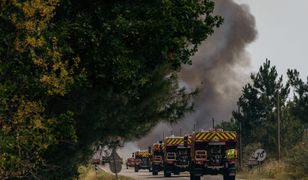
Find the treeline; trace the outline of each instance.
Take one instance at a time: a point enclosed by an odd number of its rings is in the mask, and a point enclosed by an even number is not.
[[[226,129],[238,131],[241,135],[244,151],[258,146],[263,148],[269,153],[269,157],[276,159],[278,158],[278,117],[279,115],[280,122],[281,158],[287,161],[297,156],[292,162],[295,164],[294,160],[303,161],[302,163],[298,162],[298,164],[304,165],[300,168],[306,167],[306,171],[308,166],[307,157],[308,152],[307,149],[307,138],[308,118],[308,81],[303,81],[300,77],[300,73],[296,70],[287,70],[287,79],[283,79],[283,76],[278,74],[275,66],[271,65],[270,60],[266,60],[266,62],[261,66],[256,74],[251,74],[251,81],[244,86],[242,90],[242,94],[237,103],[238,109],[234,111],[230,122],[224,122],[219,126]],[[246,152],[246,154],[250,154],[252,152]],[[302,156],[298,157],[300,153]]]
[[[76,0],[28,0],[18,1],[0,0],[0,179],[12,178],[41,179],[70,179],[77,176],[77,166],[86,163],[93,152],[93,146],[97,143],[107,144],[111,141],[122,139],[130,139],[142,136],[159,121],[173,122],[182,117],[185,112],[192,110],[191,98],[194,92],[188,92],[178,87],[177,73],[183,64],[191,64],[190,58],[197,50],[198,45],[210,35],[222,23],[222,18],[212,14],[215,5],[211,0],[193,1],[177,1],[173,0],[155,1],[108,1],[94,0],[90,1]]]

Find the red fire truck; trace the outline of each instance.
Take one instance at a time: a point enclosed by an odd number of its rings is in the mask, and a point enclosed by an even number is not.
[[[225,180],[235,180],[236,167],[237,157],[237,136],[236,132],[226,131],[221,130],[223,129],[213,129],[208,131],[203,131],[193,132],[192,136],[191,155],[190,174],[191,180],[200,180],[201,175],[213,175],[222,174],[224,179]]]
[[[139,150],[134,153],[135,165],[135,172],[137,172],[141,169],[148,169],[151,173],[151,161],[150,163],[151,156],[150,152],[147,150]]]
[[[190,157],[189,159],[190,153],[190,143],[187,143],[185,147],[184,144],[184,137],[182,136],[180,137],[173,136],[169,137],[164,138],[164,165],[163,163],[164,175],[166,177],[170,177],[172,173],[176,175],[180,174],[180,172],[189,171]],[[190,140],[191,139],[187,140],[190,141]]]
[[[158,172],[163,170],[163,144],[161,143],[154,143],[152,146],[152,157],[151,161],[152,165],[152,174],[154,175],[158,175]]]

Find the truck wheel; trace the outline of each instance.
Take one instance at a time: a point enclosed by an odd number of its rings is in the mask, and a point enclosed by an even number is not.
[[[195,175],[191,173],[190,176],[190,180],[200,180],[200,176],[195,176]]]
[[[171,173],[166,173],[168,172],[164,171],[164,177],[171,177]]]
[[[137,169],[139,168],[135,166],[135,172],[138,172],[139,169]]]
[[[224,175],[223,178],[223,180],[235,180],[235,176]]]
[[[158,175],[158,172],[154,171],[152,171],[152,175]]]

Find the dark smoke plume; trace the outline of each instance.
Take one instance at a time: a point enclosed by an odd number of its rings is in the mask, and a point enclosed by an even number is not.
[[[237,4],[232,0],[215,0],[215,13],[224,17],[224,23],[220,28],[216,29],[215,33],[200,46],[198,51],[192,59],[192,65],[184,67],[180,73],[181,80],[183,85],[190,89],[200,88],[200,94],[194,99],[195,105],[195,112],[189,114],[181,121],[178,124],[172,125],[161,123],[156,126],[149,135],[138,141],[140,147],[144,148],[161,139],[164,131],[165,136],[172,134],[179,135],[181,127],[182,129],[182,135],[191,132],[195,123],[196,129],[209,129],[212,125],[212,118],[215,118],[215,123],[219,123],[223,120],[228,121],[231,116],[232,110],[236,109],[236,102],[241,93],[242,86],[248,81],[249,75],[250,60],[245,48],[248,44],[255,40],[257,35],[254,17],[250,14],[249,9],[246,5],[241,5]]]

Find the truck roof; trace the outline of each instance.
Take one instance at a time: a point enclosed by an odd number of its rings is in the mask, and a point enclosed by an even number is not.
[[[173,136],[169,137],[166,137],[164,143],[165,145],[170,146],[175,145],[173,146],[178,145],[183,145],[184,143],[184,137],[182,136]],[[189,146],[191,143],[191,139],[189,136],[187,144],[188,142]]]
[[[147,151],[149,150],[140,150],[135,152],[135,156],[142,157],[149,157],[151,154]]]
[[[203,131],[195,132],[193,133],[193,137],[195,141],[236,141],[237,139],[237,133],[233,131],[217,131],[213,130],[215,131]]]
[[[163,148],[163,144],[155,143],[152,145],[152,150],[155,151],[160,151],[161,149],[162,146]]]

